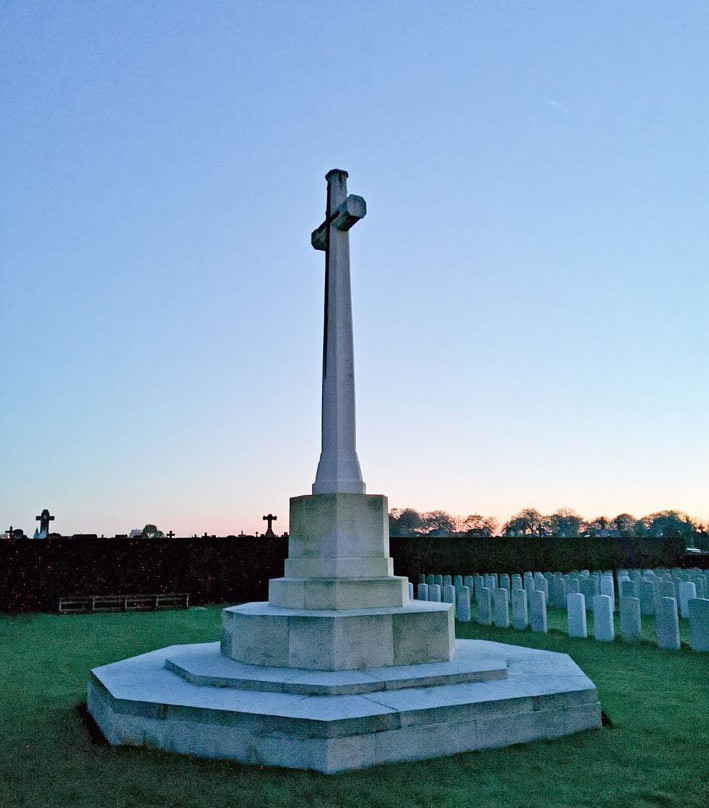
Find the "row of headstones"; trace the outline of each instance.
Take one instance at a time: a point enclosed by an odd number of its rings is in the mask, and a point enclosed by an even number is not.
[[[593,572],[583,570],[577,573],[526,572],[522,575],[492,574],[469,576],[451,576],[434,575],[420,576],[420,583],[444,585],[454,585],[457,589],[465,583],[475,592],[477,587],[484,586],[493,590],[499,587],[509,590],[524,588],[529,594],[537,589],[543,589],[549,603],[559,608],[566,608],[566,595],[575,591],[585,595],[588,610],[592,609],[592,598],[600,593],[610,596],[616,611],[616,589],[612,572]],[[640,598],[642,614],[655,614],[660,597],[673,597],[679,602],[681,618],[688,618],[688,601],[694,598],[709,598],[709,572],[698,569],[688,570],[619,570],[616,575],[621,596]]]
[[[586,611],[592,609],[594,617],[594,638],[611,642],[615,637],[613,614],[616,608],[614,573],[593,573],[585,570],[578,573],[526,573],[522,575],[492,574],[459,576],[421,575],[417,593],[418,599],[455,603],[457,619],[464,622],[471,619],[471,601],[474,596],[478,610],[478,623],[522,630],[530,626],[532,630],[547,633],[547,603],[567,610],[569,636],[588,637]],[[671,570],[618,570],[617,577],[621,594],[619,600],[621,635],[625,642],[634,642],[641,638],[641,614],[655,614],[658,646],[677,650],[680,646],[679,615],[690,620],[690,644],[694,651],[709,651],[709,600],[704,596],[709,588],[709,573],[701,570],[679,571]],[[644,592],[645,598],[636,596]]]

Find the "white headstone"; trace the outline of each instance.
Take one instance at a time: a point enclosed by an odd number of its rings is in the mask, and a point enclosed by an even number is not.
[[[446,603],[455,603],[456,598],[455,587],[451,584],[444,584],[442,591],[442,601]]]
[[[486,587],[482,587],[477,601],[478,611],[478,622],[483,625],[491,625],[491,613],[492,609],[491,598],[491,593],[490,589]]]
[[[556,590],[555,594],[556,598],[554,604],[556,608],[562,609],[566,607],[567,599],[567,584],[563,577],[555,580],[555,586]]]
[[[580,591],[585,597],[587,611],[590,611],[593,607],[593,599],[595,595],[600,594],[599,589],[599,579],[590,575],[586,575],[581,577],[579,581],[580,585]]]
[[[594,596],[593,601],[594,631],[594,636],[596,640],[610,642],[614,640],[615,636],[613,618],[613,603],[609,595],[598,594]]]
[[[623,597],[639,598],[638,584],[630,578],[622,578],[619,585],[620,592],[620,596]]]
[[[433,584],[428,587],[428,600],[434,602],[441,602],[441,586],[437,584]]]
[[[546,634],[548,630],[547,619],[546,598],[543,590],[536,590],[530,594],[530,623],[532,631]]]
[[[656,617],[656,626],[658,646],[663,649],[672,650],[679,650],[680,646],[680,639],[677,603],[675,599],[670,597],[662,597],[659,603],[659,607]]]
[[[703,576],[695,573],[691,576],[690,580],[695,584],[697,598],[706,598],[705,581]]]
[[[456,617],[459,622],[469,622],[471,619],[471,594],[470,590],[467,586],[463,586],[458,590],[456,601]]]
[[[549,586],[548,582],[544,576],[540,576],[537,578],[535,578],[534,585],[536,590],[544,592],[546,602],[549,603]]]
[[[422,583],[418,585],[417,594],[419,600],[424,601],[428,601],[429,591],[429,587],[426,583]]]
[[[639,594],[641,609],[641,614],[646,615],[652,615],[655,613],[654,596],[654,585],[651,580],[644,579],[639,582]]]
[[[621,596],[620,601],[620,614],[621,634],[623,642],[630,643],[636,642],[641,639],[642,633],[642,628],[640,602],[639,598],[628,596]]]
[[[654,603],[655,615],[657,616],[660,611],[661,601],[663,597],[669,597],[675,599],[675,587],[674,582],[670,579],[657,579],[653,581],[654,589]]]
[[[695,584],[687,581],[679,583],[679,600],[680,616],[685,619],[689,617],[688,604],[691,599],[695,599],[697,596]]]
[[[696,598],[689,601],[688,607],[690,632],[690,645],[694,651],[703,652],[709,651],[709,599],[704,599]]]
[[[474,586],[470,593],[475,597],[477,604],[478,597],[480,592],[485,585],[483,576],[479,574],[475,574],[474,579]]]
[[[615,611],[615,591],[613,573],[603,573],[600,578],[600,594],[606,595],[610,597],[612,610]]]
[[[512,620],[512,627],[518,630],[525,630],[528,626],[528,614],[527,593],[521,586],[521,578],[520,581],[520,587],[512,589],[511,594]]]
[[[567,597],[568,636],[587,638],[587,623],[585,603],[585,598],[583,594],[570,592]]]
[[[556,607],[558,602],[558,578],[551,576],[547,578],[549,597],[549,604]]]
[[[500,587],[495,590],[493,594],[494,606],[494,623],[499,628],[509,628],[509,612],[508,589]]]

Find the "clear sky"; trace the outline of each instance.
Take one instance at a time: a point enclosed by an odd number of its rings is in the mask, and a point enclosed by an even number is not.
[[[545,512],[568,506],[589,517],[677,508],[709,521],[709,6],[704,0],[400,2],[88,2],[22,0],[0,4],[0,259],[2,312],[0,520],[31,533],[41,508],[51,508],[58,532],[122,533],[149,522],[182,535],[263,531],[262,515],[273,511],[286,529],[289,497],[311,492],[318,455],[324,256],[310,247],[310,233],[323,219],[327,170],[348,169],[350,191],[366,197],[369,215],[351,231],[359,455],[368,492],[388,494],[390,506],[507,517],[527,505]]]

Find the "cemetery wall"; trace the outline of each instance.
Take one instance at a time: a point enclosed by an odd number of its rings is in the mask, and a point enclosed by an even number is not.
[[[267,598],[267,579],[282,576],[287,550],[287,538],[249,537],[181,538],[167,539],[104,539],[91,537],[36,540],[0,540],[0,612],[56,611],[59,598],[82,595],[189,593],[191,603],[236,603]],[[558,571],[679,566],[683,543],[672,539],[554,538],[467,538],[399,537],[390,539],[395,572],[416,581],[419,573],[446,573]]]

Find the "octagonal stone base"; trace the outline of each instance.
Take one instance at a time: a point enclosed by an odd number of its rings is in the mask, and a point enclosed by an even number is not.
[[[329,671],[372,668],[396,665],[450,661],[455,642],[453,604],[412,601],[401,607],[336,610],[305,610],[279,608],[264,602],[255,602],[227,608],[222,611],[222,652],[226,657],[246,664]]]
[[[95,669],[88,686],[87,707],[111,745],[141,745],[208,758],[222,758],[246,763],[315,770],[326,773],[365,768],[382,763],[424,759],[560,736],[601,726],[600,707],[594,685],[567,655],[488,642],[458,640],[454,661],[359,671],[318,672],[278,668],[254,669],[220,655],[217,644],[175,646]]]

